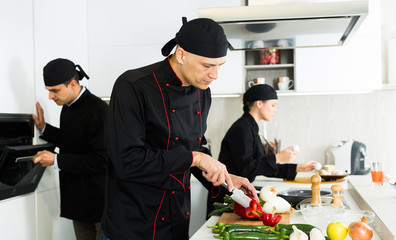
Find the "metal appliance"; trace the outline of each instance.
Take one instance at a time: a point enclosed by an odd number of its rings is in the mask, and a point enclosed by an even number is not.
[[[54,151],[54,144],[47,144],[33,145],[32,143],[34,135],[34,122],[30,114],[12,114],[0,113],[0,200],[1,200],[28,193],[34,192],[45,170],[46,169],[39,164],[34,164],[32,159],[37,152],[43,150]]]
[[[337,169],[344,171],[349,174],[354,175],[363,175],[369,173],[370,169],[365,167],[366,149],[366,145],[360,142],[353,140],[349,140],[347,141],[342,141],[332,145],[326,150],[325,157],[325,164],[335,165]]]
[[[347,41],[360,25],[368,14],[368,0],[362,1],[291,1],[284,3],[276,3],[277,1],[267,4],[263,1],[254,5],[235,7],[199,9],[198,15],[201,17],[211,18],[217,22],[223,27],[230,45],[230,50],[254,50],[266,48],[287,49],[301,47],[340,46]],[[255,44],[258,40],[263,44]]]

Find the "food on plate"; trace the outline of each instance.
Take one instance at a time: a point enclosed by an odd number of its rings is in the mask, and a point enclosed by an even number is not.
[[[326,170],[322,169],[321,169],[319,173],[321,174],[319,175],[328,175],[328,172]]]
[[[339,222],[331,222],[327,227],[327,231],[326,229],[327,235],[331,240],[342,240],[346,238],[347,234],[347,228],[343,223]]]
[[[259,196],[261,200],[265,202],[269,201],[274,198],[278,195],[278,192],[276,188],[272,185],[267,185],[263,187],[262,187],[260,191],[260,196]]]
[[[323,235],[322,231],[317,228],[313,228],[310,232],[309,237],[310,240],[325,240],[325,236]]]
[[[335,175],[341,175],[345,174],[345,172],[339,169],[337,169],[333,171],[332,174]]]
[[[263,210],[268,213],[285,213],[290,211],[291,207],[290,203],[283,198],[278,196],[277,196],[266,202],[265,203],[263,206]]]
[[[371,228],[367,223],[367,218],[363,216],[360,221],[353,222],[349,224],[348,229],[348,233],[352,240],[368,240],[372,238],[373,236],[373,232]]]
[[[293,233],[291,234],[289,239],[292,240],[308,240],[308,235],[302,231],[298,229],[295,225],[292,225],[293,231]]]
[[[317,162],[314,167],[314,168],[316,171],[320,171],[322,168],[322,164],[318,162]]]

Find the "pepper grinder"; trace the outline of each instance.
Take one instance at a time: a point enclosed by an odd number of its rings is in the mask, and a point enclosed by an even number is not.
[[[320,204],[322,203],[320,193],[320,187],[321,177],[319,175],[313,174],[311,178],[312,187],[311,185],[312,193],[311,204]]]
[[[338,208],[343,208],[343,206],[344,206],[342,201],[343,187],[340,185],[332,185],[331,190],[332,190],[333,200],[333,204],[332,202],[331,207]]]

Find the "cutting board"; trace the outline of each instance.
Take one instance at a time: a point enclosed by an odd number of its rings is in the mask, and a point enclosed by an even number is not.
[[[293,180],[285,180],[284,178],[284,182],[290,183],[305,184],[312,184],[310,176],[305,176],[301,177],[297,177]],[[340,178],[342,179],[339,179],[331,181],[324,181],[322,180],[320,184],[332,184],[339,183],[345,181],[345,178]]]
[[[225,224],[232,223],[230,224],[235,224],[254,225],[263,225],[263,222],[259,220],[255,219],[248,219],[242,218],[234,213],[231,213],[227,212],[222,214],[219,220],[219,222],[221,222]],[[279,223],[284,224],[289,224],[290,222],[290,213],[287,213],[283,214],[279,214],[277,215],[282,215],[282,217]]]

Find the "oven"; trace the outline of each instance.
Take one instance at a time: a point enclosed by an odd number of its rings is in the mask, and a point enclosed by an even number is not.
[[[52,151],[55,149],[54,145],[49,143],[46,144],[32,145],[34,134],[34,122],[31,114],[16,114],[0,113],[0,200],[10,198],[16,196],[34,192],[38,185],[45,170],[46,169],[39,164],[34,164],[32,160],[35,154],[39,151],[45,150]]]

